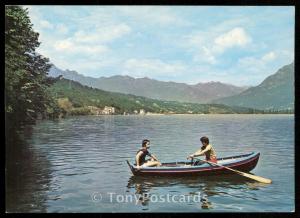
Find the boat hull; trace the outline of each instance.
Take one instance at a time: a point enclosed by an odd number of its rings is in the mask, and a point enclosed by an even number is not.
[[[167,163],[163,163],[163,166],[170,166],[175,165],[172,167],[148,167],[142,168],[138,170],[135,166],[127,162],[133,175],[154,176],[192,176],[215,175],[228,174],[232,174],[233,172],[226,169],[224,167],[214,166],[207,164],[203,164],[199,166],[190,166],[184,167],[180,166],[176,167],[177,162]],[[248,154],[229,157],[222,158],[218,158],[218,163],[227,167],[244,172],[249,172],[255,168],[257,164],[259,159],[260,153],[255,153],[253,152]],[[190,162],[179,162],[178,163],[187,164]],[[224,162],[224,164],[221,163]]]

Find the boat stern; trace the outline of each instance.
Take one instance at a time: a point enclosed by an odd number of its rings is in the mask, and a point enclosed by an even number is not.
[[[134,168],[127,159],[126,161],[132,173],[135,175],[135,171],[136,172]]]

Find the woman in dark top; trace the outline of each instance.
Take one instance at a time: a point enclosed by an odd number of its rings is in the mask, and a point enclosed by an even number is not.
[[[142,143],[142,148],[137,151],[136,158],[136,162],[137,168],[139,168],[143,166],[149,167],[152,166],[161,166],[161,164],[155,156],[148,151],[148,150],[150,147],[150,142],[148,139],[144,139]],[[148,156],[152,158],[147,160],[146,160],[146,156]]]

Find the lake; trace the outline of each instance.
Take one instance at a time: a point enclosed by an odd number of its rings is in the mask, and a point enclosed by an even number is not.
[[[24,143],[13,157],[7,157],[6,188],[6,211],[11,212],[290,212],[295,210],[294,169],[294,115],[163,115],[161,116],[91,116],[73,117],[56,121],[41,121],[31,129],[24,131]],[[261,153],[259,161],[252,173],[274,180],[272,184],[263,184],[234,175],[177,178],[141,177],[133,177],[126,163],[126,159],[133,163],[136,152],[141,146],[142,139],[151,139],[151,146],[150,150],[161,162],[185,160],[187,156],[200,148],[200,136],[208,136],[219,157],[258,151]]]

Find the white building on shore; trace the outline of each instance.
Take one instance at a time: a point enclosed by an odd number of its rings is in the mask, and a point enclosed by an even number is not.
[[[114,114],[115,112],[115,108],[113,107],[105,106],[103,110],[102,109],[102,114]]]

